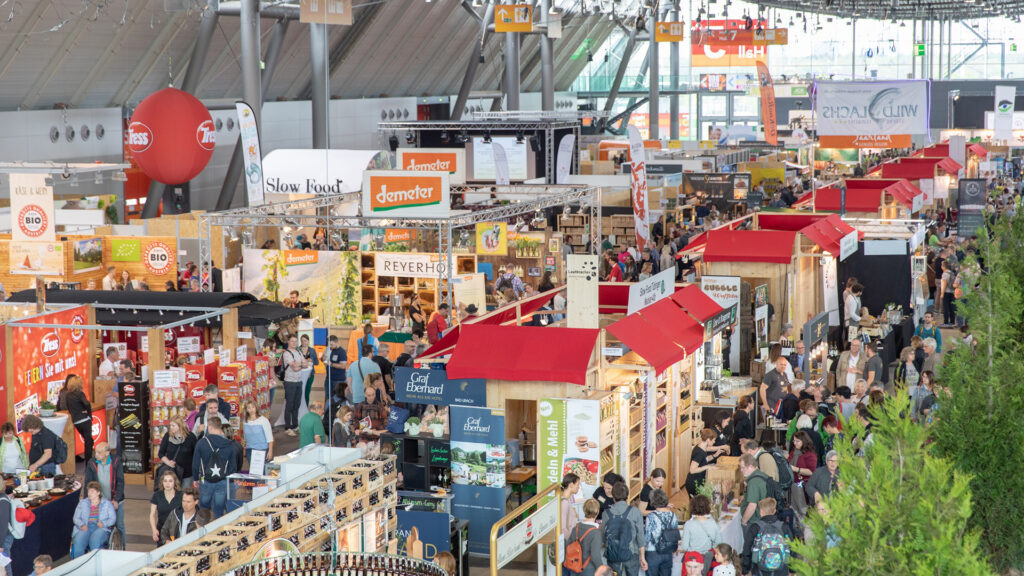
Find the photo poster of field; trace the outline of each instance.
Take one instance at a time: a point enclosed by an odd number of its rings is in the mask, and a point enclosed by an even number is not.
[[[292,290],[298,291],[300,302],[309,303],[311,318],[314,322],[325,325],[359,325],[361,318],[360,310],[361,282],[359,252],[349,251],[272,250],[246,249],[243,255],[243,290],[261,299],[282,302]]]
[[[103,242],[102,238],[91,238],[82,240],[75,241],[73,247],[73,273],[79,273],[102,269]]]
[[[453,510],[455,517],[469,519],[469,547],[471,551],[486,554],[489,550],[490,527],[505,515],[505,417],[504,410],[476,407],[450,406],[451,464],[454,497]]]

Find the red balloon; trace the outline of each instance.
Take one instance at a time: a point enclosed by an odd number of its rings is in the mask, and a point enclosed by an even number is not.
[[[151,178],[168,185],[178,185],[189,181],[203,170],[211,158],[216,139],[216,132],[211,116],[206,108],[197,98],[186,92],[170,87],[152,94],[143,100],[135,110],[128,127],[128,145],[135,163]]]

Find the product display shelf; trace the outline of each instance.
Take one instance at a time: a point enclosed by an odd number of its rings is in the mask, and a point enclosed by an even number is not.
[[[654,391],[654,403],[655,407],[654,414],[654,466],[666,470],[670,469],[670,455],[668,449],[669,432],[672,424],[670,417],[671,389],[671,379],[670,372],[666,371],[657,379]]]
[[[439,280],[435,278],[419,278],[395,276],[379,276],[376,265],[377,253],[364,251],[361,255],[361,272],[362,276],[361,299],[362,315],[375,318],[389,313],[396,295],[403,295],[403,305],[407,307],[413,294],[419,294],[424,317],[428,318],[435,311],[439,301]],[[455,255],[455,274],[476,273],[476,255]],[[442,293],[447,287],[440,286]]]
[[[584,253],[586,243],[589,238],[590,230],[590,216],[588,212],[587,214],[572,214],[559,216],[557,220],[557,229],[565,235],[571,235],[573,240],[570,244],[574,248],[574,253],[579,254]]]
[[[600,421],[599,461],[601,474],[610,471],[618,471],[618,439],[619,421],[617,395],[613,390],[595,394],[592,399],[599,401]]]

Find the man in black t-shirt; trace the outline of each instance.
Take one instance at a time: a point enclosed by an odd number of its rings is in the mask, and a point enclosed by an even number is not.
[[[22,420],[22,428],[32,435],[31,447],[28,455],[30,472],[53,475],[57,474],[57,464],[53,461],[53,457],[58,438],[55,434],[44,426],[42,420],[37,416],[29,414]]]
[[[379,354],[375,355],[370,359],[379,367],[384,378],[389,395],[394,399],[394,390],[393,369],[394,365],[389,359],[389,344],[381,342],[379,346]]]
[[[416,345],[414,341],[410,339],[403,343],[403,352],[395,361],[394,366],[409,367],[413,367],[413,361],[415,354]]]
[[[329,400],[336,387],[339,383],[344,385],[347,381],[347,351],[340,345],[338,336],[332,334],[329,338],[329,347],[326,364],[327,370],[327,376],[325,379],[325,397]]]

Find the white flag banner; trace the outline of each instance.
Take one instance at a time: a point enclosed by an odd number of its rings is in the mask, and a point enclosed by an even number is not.
[[[510,180],[509,165],[506,152],[503,146],[496,142],[491,143],[494,160],[496,184],[506,186],[510,184]]]
[[[259,133],[255,115],[251,107],[245,102],[237,100],[236,107],[243,154],[246,187],[249,207],[265,204],[263,179],[262,157],[260,147]]]
[[[53,188],[46,185],[46,174],[18,174],[12,172],[9,176],[10,196],[10,210],[12,238],[15,242],[32,241],[56,242],[54,214]]]
[[[557,153],[556,170],[556,184],[564,184],[567,182],[571,168],[573,151],[575,147],[575,134],[567,134],[561,139]]]
[[[997,141],[1009,141],[1013,138],[1012,134],[1015,104],[1015,86],[1001,86],[997,85],[995,88],[994,109],[994,120],[993,124],[994,132],[993,138]]]
[[[637,250],[641,253],[650,240],[649,227],[647,216],[647,183],[645,162],[643,141],[637,128],[630,124],[627,128],[630,148],[631,178],[631,189]]]

